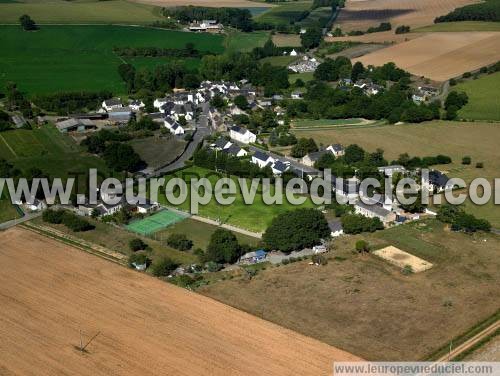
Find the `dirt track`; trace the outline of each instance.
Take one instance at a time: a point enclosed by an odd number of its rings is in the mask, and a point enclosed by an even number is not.
[[[16,228],[0,233],[0,311],[0,375],[20,374],[53,375],[57,374],[84,375],[330,375],[333,360],[356,360],[355,356],[209,299],[121,267],[26,230]],[[90,345],[87,354],[82,354],[73,347],[79,343],[80,328],[87,340],[96,333],[100,333]]]

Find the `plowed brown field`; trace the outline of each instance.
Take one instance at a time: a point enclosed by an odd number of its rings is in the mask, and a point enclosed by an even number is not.
[[[333,27],[340,27],[343,31],[360,30],[365,30],[372,26],[376,26],[382,22],[391,22],[393,28],[400,25],[410,25],[412,28],[432,24],[434,19],[438,16],[446,14],[458,7],[477,2],[479,2],[475,0],[371,0],[348,0],[345,7],[341,11]]]
[[[433,80],[442,81],[459,76],[465,72],[475,70],[500,60],[500,32],[440,32],[438,33],[430,33],[418,38],[376,51],[356,59],[366,65],[373,65],[377,66],[392,61],[399,67],[404,69],[417,76],[424,76]]]
[[[23,229],[11,229],[0,234],[0,375],[215,375],[330,375],[333,360],[356,360],[355,356],[210,299],[103,260]],[[74,347],[80,343],[79,330],[84,332],[85,341],[98,334],[88,348],[88,353],[82,353]]]

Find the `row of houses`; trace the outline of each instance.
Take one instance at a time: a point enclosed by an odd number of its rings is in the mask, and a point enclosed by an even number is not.
[[[312,167],[314,166],[316,162],[320,160],[324,155],[330,154],[336,157],[340,157],[344,155],[345,151],[343,146],[339,144],[333,144],[322,150],[310,153],[305,156],[301,159],[301,163],[307,166]]]

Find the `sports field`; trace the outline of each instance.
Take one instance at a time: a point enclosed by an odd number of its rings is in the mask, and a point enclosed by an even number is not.
[[[136,221],[131,222],[131,223],[125,227],[130,231],[146,236],[163,229],[178,222],[183,221],[187,216],[175,212],[170,210],[163,210],[159,212],[152,215]]]
[[[123,93],[125,89],[124,84],[117,72],[117,67],[125,61],[113,53],[113,47],[146,47],[181,48],[191,41],[200,50],[218,53],[223,51],[223,36],[127,26],[93,25],[91,26],[42,26],[38,32],[23,32],[19,26],[0,26],[0,43],[2,47],[2,59],[0,59],[0,87],[8,81],[15,81],[20,88],[30,94],[60,91],[95,90],[107,89],[117,94]],[[137,65],[141,68],[146,63],[141,60]],[[159,64],[167,60],[161,59],[154,59]]]
[[[0,333],[2,340],[2,355],[0,359],[1,374],[90,375],[204,375],[283,375],[306,376],[329,375],[334,361],[360,359],[348,353],[197,294],[101,259],[26,230],[16,228],[0,234],[0,263],[5,266],[0,273]],[[95,337],[83,353],[79,349],[81,332],[84,345]]]
[[[492,234],[467,235],[448,231],[438,222],[433,220],[402,225],[376,233],[337,238],[333,242],[333,251],[326,255],[329,264],[320,267],[309,265],[309,260],[267,269],[260,272],[250,280],[236,277],[201,287],[197,291],[220,301],[325,342],[340,346],[369,360],[387,360],[398,361],[421,360],[437,349],[449,345],[450,340],[496,312],[500,287],[499,237]],[[401,273],[401,269],[371,254],[360,255],[354,252],[356,240],[367,240],[373,249],[394,246],[433,264],[432,269],[406,276]]]
[[[453,90],[466,92],[469,98],[469,103],[459,111],[459,117],[466,119],[483,120],[491,120],[500,121],[500,99],[499,95],[500,79],[500,72],[489,75],[483,75],[479,78],[475,80],[473,79],[457,85],[450,90]]]
[[[365,65],[372,65],[379,66],[389,62],[394,62],[397,66],[406,70],[415,75],[438,81],[442,81],[459,76],[468,71],[472,71],[486,65],[494,63],[500,60],[500,32],[441,32],[439,33],[430,33],[418,38],[367,54],[354,60],[360,61]]]
[[[100,1],[96,0],[75,1],[53,0],[16,0],[14,1],[0,1],[0,23],[13,23],[18,24],[19,17],[24,14],[28,14],[39,24],[55,23],[66,24],[96,23],[107,24],[148,24],[161,19],[159,8],[147,5],[135,3],[123,0]]]

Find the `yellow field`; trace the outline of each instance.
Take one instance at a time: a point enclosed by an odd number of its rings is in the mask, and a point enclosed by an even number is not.
[[[16,228],[0,234],[0,304],[2,311],[0,318],[0,374],[5,375],[177,375],[330,375],[333,360],[358,360],[350,354],[210,299],[114,264],[26,230]],[[84,353],[78,350],[81,329],[84,344],[96,336]]]
[[[500,60],[500,32],[439,32],[437,33],[430,33],[418,38],[389,47],[363,56],[355,60],[367,65],[379,66],[389,62],[394,62],[397,66],[406,70],[415,75],[438,81],[442,81],[459,76],[468,71],[472,71]]]

